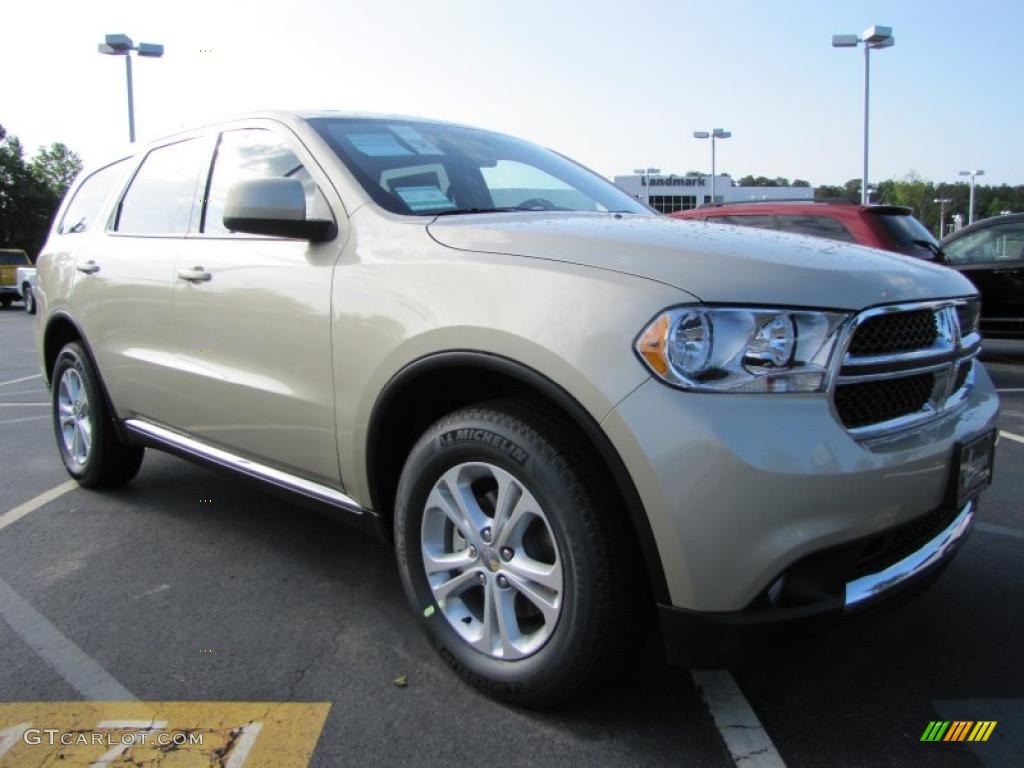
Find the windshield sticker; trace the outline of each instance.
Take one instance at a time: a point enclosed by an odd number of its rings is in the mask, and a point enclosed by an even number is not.
[[[416,152],[421,155],[444,155],[442,151],[424,137],[414,127],[399,125],[391,125],[390,128],[396,134]]]
[[[347,139],[358,151],[367,156],[374,157],[393,157],[408,156],[413,154],[410,150],[400,144],[395,135],[389,132],[383,133],[347,134]]]
[[[412,212],[451,210],[456,207],[449,198],[445,196],[438,186],[417,186],[415,187],[396,187],[394,191],[406,204]]]

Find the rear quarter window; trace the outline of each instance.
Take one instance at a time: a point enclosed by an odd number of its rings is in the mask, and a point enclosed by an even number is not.
[[[78,187],[65,212],[58,227],[58,232],[62,234],[75,234],[85,232],[93,227],[97,219],[102,213],[102,207],[113,187],[125,171],[127,158],[99,169],[86,178]]]

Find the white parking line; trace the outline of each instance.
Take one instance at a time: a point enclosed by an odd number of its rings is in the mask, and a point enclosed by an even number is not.
[[[48,419],[51,417],[48,415],[43,415],[41,416],[23,417],[21,418],[5,420],[0,421],[0,425],[7,424],[11,424],[35,420],[44,419]]]
[[[100,665],[83,651],[5,582],[0,579],[0,618],[40,656],[73,688],[87,700],[133,701],[137,699]]]
[[[1017,538],[1024,539],[1024,530],[1014,528],[985,522],[976,522],[975,527],[980,531],[1002,535]]]
[[[51,404],[44,402],[42,403],[0,403],[0,407],[47,407]]]
[[[241,768],[244,764],[259,734],[262,727],[262,723],[257,722],[250,723],[242,727],[240,738],[235,742],[235,746],[228,761],[224,768]]]
[[[0,578],[0,618],[58,673],[66,682],[87,700],[131,701],[137,699],[95,661],[84,652],[4,581]],[[42,493],[5,513],[0,516],[0,530],[78,487],[77,481],[69,480]]]
[[[996,391],[1002,393],[1019,393],[1024,392],[1024,388],[997,388]]]
[[[69,480],[48,490],[0,515],[0,530],[6,527],[39,508],[78,487],[77,481]]]
[[[1019,443],[1024,444],[1024,436],[1018,435],[1014,433],[1009,432],[1005,430],[1000,430],[1000,436],[1015,442]]]
[[[731,674],[725,670],[692,670],[691,674],[695,683],[700,689],[718,730],[722,737],[733,761],[737,768],[784,768],[785,764],[759,720]]]
[[[42,378],[41,373],[32,375],[8,381],[0,382],[0,387],[8,385],[22,382],[32,380],[38,378]]]

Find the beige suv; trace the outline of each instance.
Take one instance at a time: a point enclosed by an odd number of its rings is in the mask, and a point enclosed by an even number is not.
[[[977,495],[990,478],[998,400],[978,355],[976,292],[967,279],[943,267],[845,243],[661,218],[592,172],[553,152],[500,134],[438,122],[326,112],[255,115],[170,136],[83,175],[67,197],[39,261],[37,335],[43,370],[51,386],[56,443],[69,473],[85,487],[111,486],[135,477],[146,445],[238,473],[320,508],[394,544],[408,600],[439,654],[465,680],[505,700],[541,705],[566,696],[607,668],[655,605],[670,660],[688,661],[730,647],[738,631],[845,613],[926,579],[946,563],[972,522]]]

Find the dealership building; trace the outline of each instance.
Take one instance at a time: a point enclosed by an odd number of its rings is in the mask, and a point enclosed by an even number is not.
[[[694,208],[711,203],[712,187],[710,175],[652,174],[649,179],[646,175],[627,175],[614,177],[614,182],[618,187],[637,199],[647,203],[662,213],[671,213]],[[724,175],[716,175],[714,189],[715,203],[782,200],[812,200],[814,196],[814,187],[745,187],[736,185],[731,177]]]

